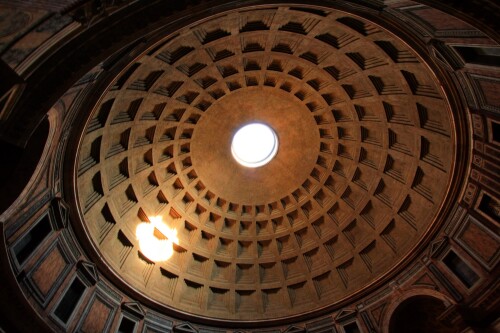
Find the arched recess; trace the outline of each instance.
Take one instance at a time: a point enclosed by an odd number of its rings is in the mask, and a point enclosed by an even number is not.
[[[438,317],[449,307],[455,305],[454,301],[445,295],[437,291],[428,289],[413,289],[403,294],[394,300],[389,306],[386,311],[382,325],[384,333],[397,333],[401,332],[410,333],[453,333],[459,331],[458,327],[446,325],[439,321]]]
[[[37,181],[39,181],[40,175],[46,165],[55,136],[59,120],[57,115],[58,111],[54,109],[51,109],[37,127],[23,149],[4,142],[0,143],[0,152],[3,161],[0,167],[0,216],[8,217],[10,210],[15,209],[16,205],[25,198]]]

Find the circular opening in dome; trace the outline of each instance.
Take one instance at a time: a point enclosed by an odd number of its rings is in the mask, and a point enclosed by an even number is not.
[[[233,137],[231,148],[232,155],[238,163],[246,167],[254,168],[262,166],[270,162],[276,154],[278,149],[278,139],[276,133],[267,125],[259,123],[251,123],[240,128]]]

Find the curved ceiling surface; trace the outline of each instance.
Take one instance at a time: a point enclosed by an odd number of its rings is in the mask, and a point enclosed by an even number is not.
[[[434,75],[414,52],[392,34],[364,19],[330,9],[285,6],[249,8],[226,13],[183,29],[136,60],[111,86],[87,123],[79,148],[76,184],[82,218],[95,246],[114,272],[135,289],[162,306],[201,316],[226,320],[268,320],[303,314],[334,305],[362,290],[398,266],[429,230],[446,196],[454,164],[454,133],[449,106]],[[279,139],[279,152],[269,164],[251,170],[240,165],[231,157],[231,139],[237,129],[253,120],[270,125]],[[155,263],[141,249],[136,233],[139,224],[151,224],[154,216],[161,216],[163,223],[177,234],[170,259]],[[153,231],[155,239],[169,239],[165,232]]]

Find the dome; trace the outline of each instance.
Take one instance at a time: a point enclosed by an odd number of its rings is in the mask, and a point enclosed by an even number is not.
[[[396,271],[431,230],[448,191],[455,161],[455,134],[449,105],[434,76],[422,59],[396,36],[372,22],[344,12],[320,7],[263,6],[222,13],[179,29],[139,55],[103,94],[82,134],[75,173],[79,207],[86,230],[99,254],[117,276],[159,306],[196,315],[228,320],[274,320],[330,308],[366,290]],[[233,157],[231,145],[241,127],[253,122],[267,124],[279,139],[279,150],[270,163],[254,169],[242,166]],[[139,229],[150,227],[149,236],[138,236]],[[158,250],[146,249],[144,244],[158,243]],[[161,251],[168,259],[155,261]]]

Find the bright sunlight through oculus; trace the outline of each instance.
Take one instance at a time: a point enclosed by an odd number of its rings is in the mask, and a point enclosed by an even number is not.
[[[251,123],[240,128],[236,133],[233,138],[231,146],[231,151],[233,156],[238,163],[246,167],[254,168],[262,166],[270,162],[276,154],[278,149],[278,139],[276,134],[269,126],[259,123]]]

